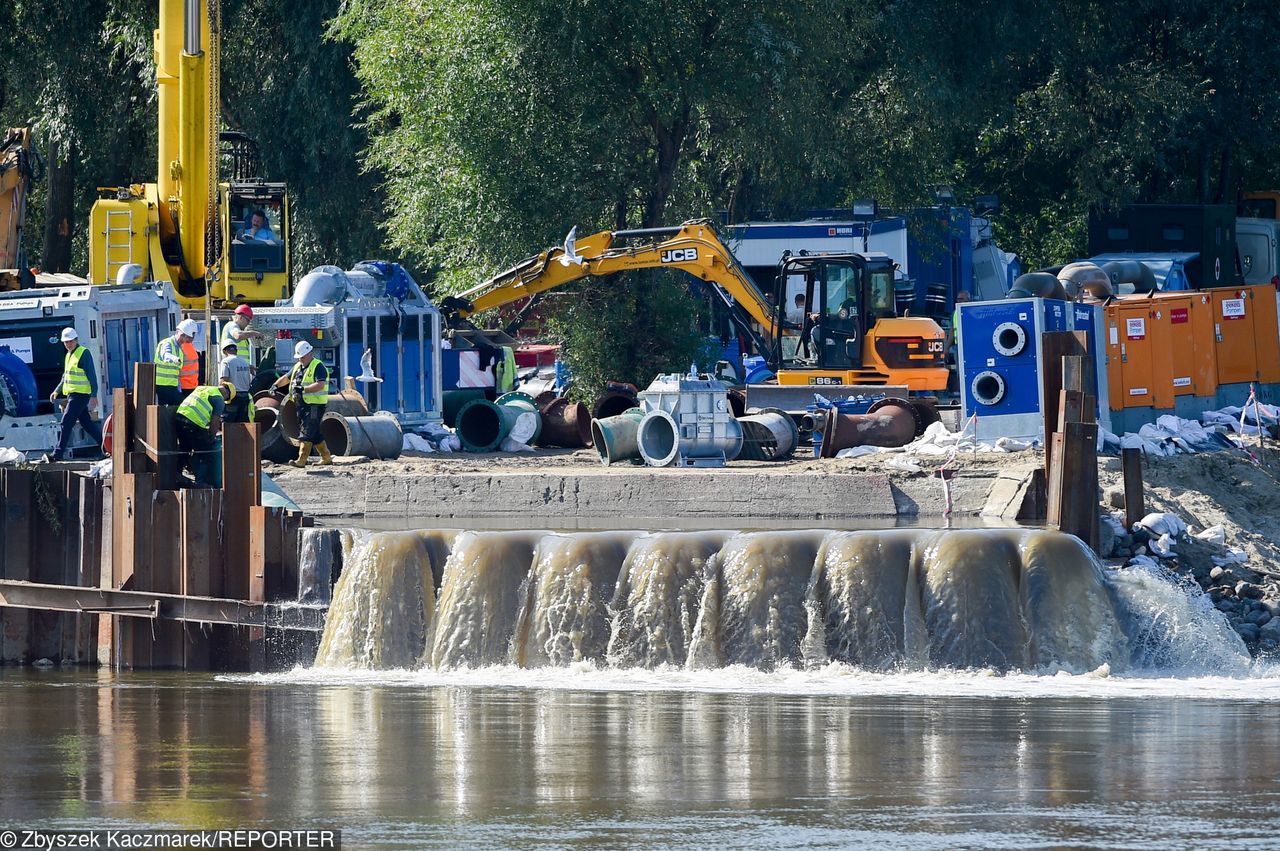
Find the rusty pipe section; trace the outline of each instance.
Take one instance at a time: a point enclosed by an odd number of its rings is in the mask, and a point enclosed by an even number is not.
[[[940,418],[934,406],[923,400],[894,398],[886,398],[872,405],[866,414],[853,415],[839,414],[833,410],[828,413],[823,431],[821,458],[833,458],[840,450],[859,446],[897,447],[905,445],[921,435],[928,426]]]
[[[583,403],[571,401],[564,397],[555,397],[539,405],[542,418],[542,431],[538,442],[540,446],[549,447],[580,448],[592,446],[591,416],[589,411]]]

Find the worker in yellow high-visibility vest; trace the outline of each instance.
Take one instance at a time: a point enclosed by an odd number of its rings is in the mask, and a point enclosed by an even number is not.
[[[160,341],[155,351],[154,360],[156,367],[156,400],[159,405],[178,405],[182,400],[184,395],[181,385],[186,358],[183,345],[189,344],[197,332],[197,326],[194,320],[185,319],[178,324],[175,334]]]
[[[305,468],[313,448],[321,455],[321,464],[332,464],[332,457],[320,432],[320,424],[328,399],[328,370],[321,360],[314,356],[312,345],[303,339],[295,344],[295,363],[291,370],[275,382],[273,389],[290,386],[290,395],[297,408],[300,444],[298,458],[290,463],[293,467]]]
[[[221,432],[222,418],[227,403],[235,398],[235,389],[230,384],[224,383],[217,387],[197,386],[178,407],[175,423],[175,434],[179,448],[190,456],[183,462],[192,470],[197,487],[213,487],[214,456],[216,448],[215,436]]]
[[[71,326],[61,332],[61,340],[66,350],[62,379],[50,395],[50,401],[54,403],[61,393],[68,398],[62,416],[58,443],[51,460],[61,460],[64,456],[75,425],[79,424],[99,447],[103,441],[99,424],[89,414],[97,408],[97,381],[92,358],[87,349],[79,343],[77,331]]]

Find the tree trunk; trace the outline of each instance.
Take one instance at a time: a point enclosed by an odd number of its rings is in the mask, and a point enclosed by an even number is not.
[[[76,145],[71,142],[67,155],[62,157],[63,144],[52,140],[49,144],[48,160],[46,212],[43,251],[41,269],[47,272],[69,272],[71,264],[75,214],[74,205]]]

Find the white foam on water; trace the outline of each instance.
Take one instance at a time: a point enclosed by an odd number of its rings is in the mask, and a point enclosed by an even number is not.
[[[711,670],[617,668],[585,663],[565,667],[528,669],[507,665],[469,669],[364,671],[344,669],[300,668],[284,673],[219,676],[218,681],[273,685],[348,687],[516,689],[638,693],[677,692],[771,696],[973,698],[1179,698],[1224,701],[1280,702],[1280,663],[1254,662],[1242,676],[1112,676],[1106,666],[1090,673],[1000,673],[985,670],[872,672],[836,663],[812,670],[782,668],[769,671],[738,665]]]

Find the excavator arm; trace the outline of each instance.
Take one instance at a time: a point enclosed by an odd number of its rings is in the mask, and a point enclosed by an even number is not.
[[[478,312],[503,306],[590,276],[606,276],[625,271],[658,268],[676,268],[712,285],[731,308],[743,309],[759,326],[764,335],[771,339],[776,336],[777,319],[772,305],[742,268],[708,220],[693,220],[676,227],[621,231],[603,231],[577,241],[572,232],[563,247],[551,248],[499,274],[448,302],[462,318]]]

